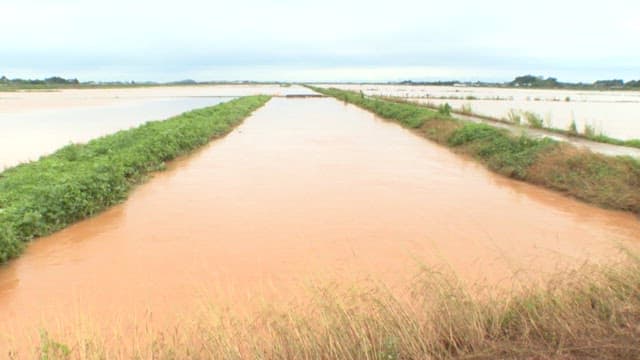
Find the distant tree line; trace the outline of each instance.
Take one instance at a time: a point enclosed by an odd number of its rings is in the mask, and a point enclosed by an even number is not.
[[[459,83],[458,81],[444,81],[424,82],[415,82],[411,80],[407,80],[399,83],[401,85],[410,85],[419,84],[426,85],[447,86],[452,86]]]
[[[543,88],[556,87],[560,87],[560,84],[556,78],[550,77],[546,79],[542,77],[530,75],[520,76],[515,78],[509,85],[521,87],[539,87]]]
[[[111,87],[148,86],[177,85],[198,85],[205,84],[209,85],[222,84],[286,84],[284,83],[270,81],[262,82],[245,80],[233,81],[196,81],[191,79],[187,79],[170,82],[161,82],[145,81],[141,82],[133,81],[89,81],[81,82],[77,79],[67,79],[57,76],[50,77],[45,79],[19,79],[21,78],[10,79],[5,76],[0,76],[0,90],[38,89],[43,89],[67,87],[82,88]]]
[[[56,76],[47,78],[43,80],[37,79],[8,79],[5,75],[0,78],[0,83],[10,85],[78,85],[80,82],[76,79],[65,79],[61,77]]]
[[[394,82],[394,84],[409,85],[424,85],[447,86],[454,86],[459,85],[485,87],[516,87],[539,88],[596,89],[640,89],[640,80],[634,80],[625,82],[621,79],[599,80],[592,83],[580,83],[560,82],[557,78],[551,77],[545,78],[541,76],[526,75],[516,77],[513,81],[501,83],[497,82],[482,82],[478,81],[474,82],[448,81],[415,81],[409,80],[398,82]]]
[[[586,83],[570,83],[560,82],[555,78],[551,77],[545,78],[540,76],[526,75],[517,77],[508,85],[519,87],[546,88],[592,88],[621,89],[640,88],[640,80],[629,81],[625,83],[622,79],[600,80],[594,82],[590,84]]]

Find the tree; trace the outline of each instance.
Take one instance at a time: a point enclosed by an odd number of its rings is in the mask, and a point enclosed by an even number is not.
[[[629,81],[623,86],[626,88],[640,88],[640,80],[635,80],[631,81]]]
[[[624,81],[619,79],[614,79],[612,80],[599,80],[595,82],[594,81],[594,86],[597,87],[608,87],[606,88],[615,87],[621,87],[624,85]]]
[[[553,88],[562,86],[560,85],[562,84],[558,82],[556,78],[550,77],[545,79],[541,76],[526,75],[517,77],[510,83],[512,86],[533,87]]]

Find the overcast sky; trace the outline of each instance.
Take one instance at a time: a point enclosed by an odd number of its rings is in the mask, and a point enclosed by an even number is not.
[[[227,1],[197,0],[164,1],[154,0],[0,0],[0,76],[36,78],[58,75],[86,80],[144,80],[167,81],[184,79],[211,80],[361,81],[418,80],[511,80],[514,76],[528,73],[556,77],[565,81],[590,81],[609,78],[640,79],[640,0],[581,1],[539,0],[534,1],[400,0],[391,1],[329,0],[314,1],[292,0],[231,0]]]

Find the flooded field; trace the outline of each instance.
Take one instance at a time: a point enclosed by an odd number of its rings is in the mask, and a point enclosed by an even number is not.
[[[590,91],[514,89],[435,86],[364,85],[322,85],[357,91],[370,95],[392,96],[406,98],[417,102],[439,104],[448,103],[455,109],[460,109],[464,106],[470,106],[473,113],[500,118],[507,118],[510,110],[534,112],[545,120],[545,126],[567,129],[573,119],[576,123],[579,131],[583,131],[585,125],[592,126],[599,133],[624,140],[640,139],[640,91]]]
[[[68,90],[48,92],[18,92],[0,93],[0,170],[27,161],[34,160],[72,142],[84,142],[97,137],[139,125],[147,121],[163,119],[196,108],[211,106],[234,97],[257,94],[285,95],[291,93],[303,93],[308,90],[302,87],[258,86],[235,86],[152,87],[148,88]]]
[[[598,209],[539,188],[495,175],[481,167],[367,112],[331,99],[273,99],[226,137],[190,156],[176,161],[132,194],[129,200],[100,215],[30,244],[25,254],[0,269],[0,332],[9,342],[42,326],[86,314],[105,326],[135,326],[142,318],[170,319],[209,295],[222,294],[241,302],[252,294],[266,292],[284,295],[297,284],[320,274],[329,278],[354,279],[371,276],[393,284],[407,281],[422,263],[451,267],[464,279],[498,285],[510,282],[516,276],[539,278],[560,268],[614,259],[620,246],[637,248],[640,225],[634,215]]]

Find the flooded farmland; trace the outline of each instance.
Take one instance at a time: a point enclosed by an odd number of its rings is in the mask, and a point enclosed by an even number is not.
[[[130,322],[150,314],[167,319],[211,292],[242,296],[267,289],[278,293],[320,273],[340,279],[373,276],[395,284],[410,278],[420,263],[449,266],[466,280],[497,284],[510,281],[516,273],[539,277],[563,267],[609,260],[617,255],[619,246],[636,248],[640,224],[632,214],[598,209],[539,188],[495,175],[481,167],[361,109],[330,99],[273,99],[226,137],[189,156],[176,161],[132,194],[128,201],[97,216],[30,244],[25,254],[0,269],[0,333],[16,335],[80,314],[90,314],[107,326]]]
[[[160,120],[196,108],[210,106],[237,97],[262,93],[277,95],[284,95],[290,93],[303,93],[308,90],[300,87],[286,88],[278,86],[237,86],[160,87],[115,89],[68,90],[44,92],[16,92],[0,93],[0,170],[23,162],[35,160],[70,143],[85,142],[94,138],[139,125],[150,120]]]
[[[430,103],[438,105],[448,103],[455,109],[461,110],[463,106],[469,106],[474,113],[498,118],[507,118],[511,110],[533,112],[545,121],[545,125],[567,130],[574,119],[580,132],[587,125],[593,127],[596,132],[612,137],[625,140],[640,139],[640,91],[590,91],[568,90],[550,90],[499,88],[436,86],[368,85],[322,85],[326,87],[335,87],[349,90],[362,91],[368,95],[394,96],[404,98],[421,103]]]

